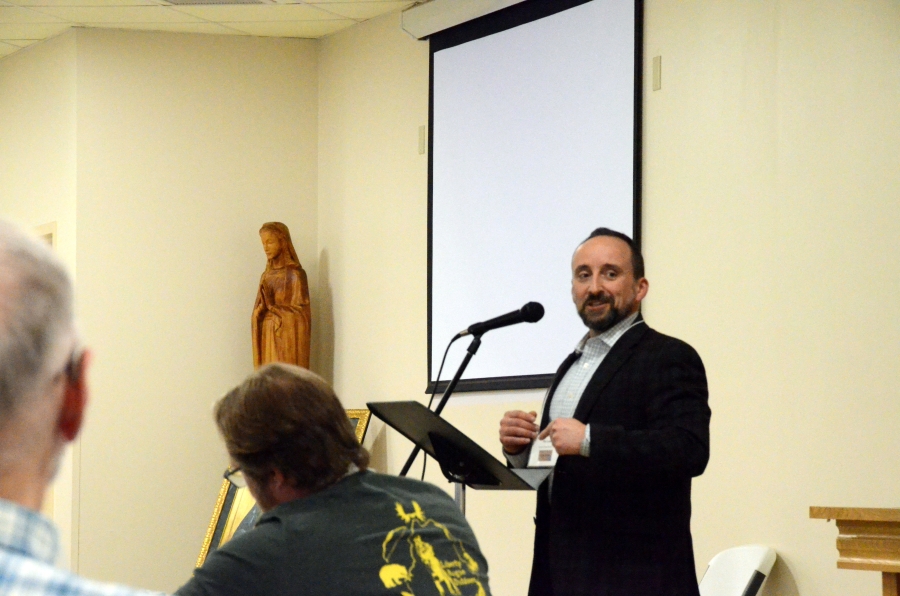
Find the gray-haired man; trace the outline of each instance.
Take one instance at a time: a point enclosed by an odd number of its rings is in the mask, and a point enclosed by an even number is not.
[[[48,248],[10,224],[0,220],[0,595],[128,596],[146,593],[119,586],[90,581],[54,567],[58,551],[58,534],[52,522],[39,514],[46,489],[54,477],[59,459],[66,445],[76,437],[81,427],[87,396],[85,373],[90,356],[80,346],[74,322],[71,283],[63,267]]]

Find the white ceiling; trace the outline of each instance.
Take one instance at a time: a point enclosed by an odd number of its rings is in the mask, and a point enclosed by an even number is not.
[[[395,11],[414,4],[414,0],[206,0],[207,4],[181,5],[184,0],[29,0],[0,0],[0,59],[40,40],[57,35],[72,26],[281,37],[319,38],[388,12]]]

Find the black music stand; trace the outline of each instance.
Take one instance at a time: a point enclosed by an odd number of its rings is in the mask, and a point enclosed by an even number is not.
[[[399,432],[437,461],[445,477],[452,482],[457,483],[457,500],[461,510],[465,511],[465,486],[483,490],[535,490],[550,472],[550,468],[528,469],[510,469],[457,429],[420,403],[415,401],[398,402],[371,402],[366,405],[374,415]]]

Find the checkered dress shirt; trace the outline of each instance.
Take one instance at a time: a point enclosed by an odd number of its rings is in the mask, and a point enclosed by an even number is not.
[[[550,421],[560,418],[571,418],[589,381],[613,346],[635,323],[638,313],[634,313],[607,330],[592,338],[589,333],[580,340],[575,350],[580,356],[569,368],[555,390],[549,413]],[[527,466],[530,448],[517,455],[503,453],[513,467],[522,468]],[[580,451],[582,456],[586,457],[590,456],[590,425],[586,425],[585,434]],[[547,395],[542,410],[546,406]]]
[[[149,596],[151,592],[138,591],[121,586],[90,581],[52,566],[59,552],[58,535],[52,522],[39,514],[7,500],[0,499],[0,596]]]
[[[578,360],[571,365],[557,387],[550,405],[549,420],[552,421],[558,418],[572,418],[577,406],[588,383],[612,347],[633,324],[639,313],[634,313],[607,330],[594,337],[584,336],[576,348],[576,352],[580,353]],[[585,429],[585,436],[581,446],[581,455],[587,457],[590,449],[590,428],[588,424]]]

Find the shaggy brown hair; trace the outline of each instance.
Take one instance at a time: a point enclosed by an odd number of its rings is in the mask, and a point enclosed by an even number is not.
[[[350,464],[355,464],[361,471],[368,467],[369,454],[358,442],[348,418],[336,394],[322,378],[303,368],[281,363],[273,363],[260,368],[218,402],[215,407],[215,419],[230,455],[248,476],[262,484],[276,468],[296,487],[314,492],[332,485],[347,473]]]

